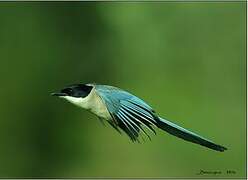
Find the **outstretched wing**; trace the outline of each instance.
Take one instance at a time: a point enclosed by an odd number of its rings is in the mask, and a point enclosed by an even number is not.
[[[153,125],[156,125],[156,119],[158,118],[152,108],[142,100],[135,96],[127,92],[115,87],[103,85],[95,85],[95,87],[100,96],[106,105],[108,110],[110,113],[113,119],[117,129],[120,128],[130,137],[132,141],[138,141],[139,132],[143,132],[150,140],[150,137],[144,129],[148,129],[156,134],[155,130],[153,129]],[[111,125],[113,126],[113,121]]]

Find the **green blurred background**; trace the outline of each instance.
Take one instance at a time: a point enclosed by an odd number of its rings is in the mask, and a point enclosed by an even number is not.
[[[246,41],[245,30],[246,2],[228,3],[168,3],[96,2],[53,3],[49,2],[0,2],[0,78],[1,82],[0,95],[0,177],[168,177],[246,177],[246,147],[246,94]],[[132,143],[127,136],[120,135],[109,126],[103,127],[95,116],[49,94],[69,84],[93,82],[121,87],[144,99],[161,115],[218,143],[226,146],[229,150],[223,153],[216,152],[203,147],[182,141],[161,131],[149,141],[139,144]],[[221,175],[197,175],[200,170],[211,171],[222,171]],[[227,175],[227,170],[236,171]]]

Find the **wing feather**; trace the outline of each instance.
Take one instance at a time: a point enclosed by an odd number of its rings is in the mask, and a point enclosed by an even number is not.
[[[115,87],[102,85],[95,85],[97,92],[100,96],[105,104],[109,112],[113,118],[114,123],[118,126],[130,137],[132,141],[138,141],[139,132],[143,132],[150,140],[150,137],[146,131],[142,127],[142,126],[156,134],[156,133],[152,126],[156,124],[156,117],[155,113],[151,107],[142,100],[135,96],[127,92]]]
[[[142,127],[142,125],[144,126],[152,132],[154,133],[153,129],[150,128],[152,127],[145,125],[147,124],[143,123],[138,119],[131,114],[133,113],[128,112],[128,109],[126,112],[125,108],[122,108],[122,111],[126,113],[125,114],[131,119],[130,123],[131,122],[134,124],[138,123],[137,124],[137,125],[147,137],[151,140],[151,139],[149,135]]]
[[[133,121],[131,120],[121,111],[120,110],[118,114],[120,114],[123,119],[124,123],[125,121],[131,129],[132,132],[136,132],[135,133],[136,136],[139,132],[139,127],[134,127],[131,122]]]
[[[151,118],[146,116],[143,114],[138,110],[134,108],[124,105],[122,105],[126,108],[124,109],[127,109],[138,117],[144,121],[141,122],[147,121],[147,123],[151,124],[155,124]]]
[[[141,116],[137,113],[131,109],[127,108],[129,107],[124,107],[125,110],[129,112],[129,114],[132,118],[134,120],[141,122],[141,124],[145,126],[146,128],[147,126],[147,129],[151,130],[155,135],[156,133],[156,132],[152,127],[152,125],[154,125],[152,122],[146,119],[142,116]]]
[[[148,119],[150,119],[150,120],[155,122],[154,117],[150,114],[152,113],[149,113],[138,106],[134,104],[129,102],[130,101],[121,101],[121,104],[127,106],[125,107],[131,108],[137,112],[141,114]]]

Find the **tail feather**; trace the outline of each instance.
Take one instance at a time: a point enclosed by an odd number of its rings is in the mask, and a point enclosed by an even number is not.
[[[214,150],[222,152],[227,149],[226,147],[216,144],[207,139],[204,138],[177,125],[171,122],[161,118],[160,117],[157,121],[157,126],[161,129],[173,135],[183,139],[187,141],[201,145]]]

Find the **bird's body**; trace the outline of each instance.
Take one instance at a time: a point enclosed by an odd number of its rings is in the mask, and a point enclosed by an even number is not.
[[[157,127],[173,135],[183,139],[218,151],[222,151],[226,150],[226,148],[202,137],[175,124],[158,116],[152,108],[145,102],[141,99],[128,92],[123,90],[116,87],[104,85],[90,84],[75,84],[62,89],[60,93],[54,93],[53,95],[59,96],[66,99],[70,102],[93,113],[101,119],[105,120],[113,127],[119,132],[121,132],[120,129],[124,131],[131,139],[133,141],[138,141],[138,136],[142,133],[150,139],[149,133],[147,133],[147,129],[154,133],[156,133],[153,127]]]

